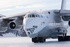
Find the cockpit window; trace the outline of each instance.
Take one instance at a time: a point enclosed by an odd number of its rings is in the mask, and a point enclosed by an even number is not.
[[[30,17],[28,18],[33,17],[35,17],[33,18],[38,17],[43,17],[41,15],[35,14],[27,14],[29,15],[25,17]]]
[[[30,13],[28,16],[29,17],[31,17]]]
[[[39,17],[35,14],[29,14],[28,17]]]
[[[32,15],[29,15],[29,17],[32,17]]]
[[[34,13],[33,15],[32,13],[32,17],[35,17]]]

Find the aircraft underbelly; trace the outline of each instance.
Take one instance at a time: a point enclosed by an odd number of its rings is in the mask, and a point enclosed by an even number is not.
[[[39,37],[51,38],[57,38],[59,34],[63,34],[62,31],[59,31],[57,30],[61,28],[56,28],[48,27],[44,27],[38,34]]]

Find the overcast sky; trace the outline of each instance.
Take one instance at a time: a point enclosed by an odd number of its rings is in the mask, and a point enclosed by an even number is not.
[[[61,7],[61,1],[63,0],[0,0],[0,14],[9,15],[11,15],[24,12],[28,11],[32,11],[35,10],[33,11],[40,10],[47,10],[60,9]],[[69,9],[70,7],[69,8],[70,2],[70,0],[67,0],[66,9]]]

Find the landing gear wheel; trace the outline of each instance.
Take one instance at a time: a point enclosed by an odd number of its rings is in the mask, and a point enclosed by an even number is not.
[[[32,38],[32,42],[36,43],[40,42],[41,43],[45,42],[45,40],[47,40],[42,37],[34,37],[36,38]]]
[[[59,36],[58,39],[58,41],[70,41],[70,36]]]
[[[39,37],[38,40],[38,42],[42,43],[45,42],[45,39],[41,37]]]
[[[33,38],[32,37],[32,42],[37,43],[38,43],[38,41],[37,37]]]

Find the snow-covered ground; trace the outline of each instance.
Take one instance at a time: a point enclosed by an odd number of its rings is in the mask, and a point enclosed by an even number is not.
[[[70,47],[70,41],[62,42],[58,42],[58,40],[56,39],[46,39],[46,42],[44,43],[35,43],[31,42],[31,38],[27,37],[18,37],[20,36],[16,37],[14,34],[10,33],[7,33],[9,34],[3,34],[3,37],[0,37],[0,47]],[[70,27],[68,30],[68,35],[70,35]]]
[[[31,42],[31,38],[25,37],[12,37],[8,38],[1,38],[0,41],[0,47],[70,47],[70,42],[69,41],[67,42],[68,41],[64,42],[58,42],[57,39],[47,39],[45,43],[33,43]]]

